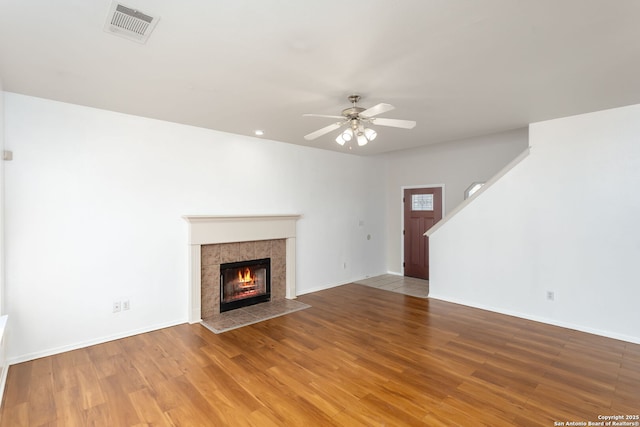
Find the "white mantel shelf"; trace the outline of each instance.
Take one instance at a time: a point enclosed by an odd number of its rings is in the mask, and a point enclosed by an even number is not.
[[[296,222],[302,215],[275,215],[253,216],[203,216],[198,215],[182,217],[190,223],[189,244],[210,244],[287,238],[291,237],[295,238],[296,228]]]
[[[201,321],[201,245],[277,239],[286,239],[286,299],[296,299],[295,273],[296,259],[295,241],[296,235],[296,222],[302,215],[295,215],[225,216],[187,215],[182,217],[189,223],[188,243],[190,247],[189,256],[190,260],[189,279],[190,284],[189,301],[189,323],[196,323]]]

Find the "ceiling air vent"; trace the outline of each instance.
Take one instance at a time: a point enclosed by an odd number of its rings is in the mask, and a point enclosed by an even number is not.
[[[145,43],[156,25],[160,17],[155,17],[130,7],[125,6],[114,1],[109,11],[105,25],[105,31],[109,33],[142,43]]]

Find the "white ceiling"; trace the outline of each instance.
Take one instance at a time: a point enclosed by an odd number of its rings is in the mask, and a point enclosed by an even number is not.
[[[139,44],[102,31],[111,0],[0,0],[0,77],[7,91],[251,136],[255,129],[265,129],[263,138],[333,150],[349,151],[333,142],[338,130],[309,143],[302,136],[336,121],[332,119],[302,117],[303,113],[338,115],[349,104],[346,98],[350,93],[362,94],[362,108],[384,101],[397,108],[380,116],[418,121],[413,131],[378,126],[378,138],[365,147],[353,147],[352,153],[370,155],[522,127],[532,122],[631,104],[640,103],[640,5],[639,0],[325,0],[321,1],[249,0],[121,0],[124,5],[161,17],[147,44]]]

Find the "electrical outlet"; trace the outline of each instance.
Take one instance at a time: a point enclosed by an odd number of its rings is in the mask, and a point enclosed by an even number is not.
[[[123,301],[122,305],[122,309],[125,310],[129,310],[130,308],[130,301],[128,300],[124,300],[126,301]]]
[[[121,310],[121,303],[120,301],[117,301],[113,302],[113,311],[114,313],[122,311]]]
[[[547,300],[552,301],[556,300],[555,299],[555,293],[552,291],[547,291],[546,296]]]

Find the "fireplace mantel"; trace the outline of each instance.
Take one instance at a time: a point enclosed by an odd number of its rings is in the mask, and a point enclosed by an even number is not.
[[[286,299],[296,299],[295,268],[296,263],[295,254],[296,222],[302,215],[273,215],[251,216],[221,216],[190,215],[182,217],[189,223],[188,242],[190,247],[189,254],[189,323],[201,322],[201,245],[277,239],[286,239]]]

